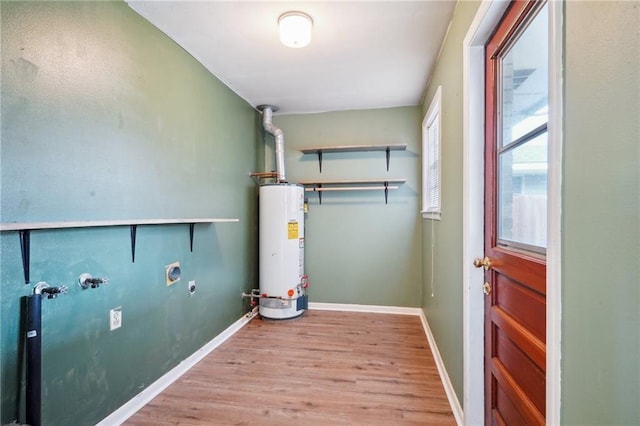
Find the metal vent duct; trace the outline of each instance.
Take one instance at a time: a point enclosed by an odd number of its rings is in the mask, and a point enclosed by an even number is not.
[[[274,125],[272,124],[273,112],[277,112],[279,108],[275,106],[267,105],[261,105],[256,108],[263,113],[263,126],[266,131],[274,136],[275,140],[276,171],[278,176],[276,180],[279,183],[286,183],[286,177],[284,159],[284,136],[282,130]]]

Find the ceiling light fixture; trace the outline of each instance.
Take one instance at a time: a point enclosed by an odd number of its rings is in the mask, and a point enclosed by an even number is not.
[[[282,14],[278,19],[280,35],[280,40],[285,46],[293,48],[301,48],[307,46],[311,40],[311,33],[313,22],[312,18],[308,14],[298,11],[292,11]]]

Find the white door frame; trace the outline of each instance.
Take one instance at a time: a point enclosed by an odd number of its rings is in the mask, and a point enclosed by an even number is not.
[[[484,0],[481,4],[463,42],[463,251],[463,404],[465,425],[482,425],[484,421],[484,296],[482,292],[483,272],[472,266],[473,259],[484,254],[484,106],[485,68],[484,47],[492,32],[509,4],[509,0]],[[549,44],[549,110],[548,219],[546,337],[546,424],[560,424],[561,308],[561,204],[562,136],[563,39],[564,5],[562,0],[549,0],[549,19],[550,23]]]

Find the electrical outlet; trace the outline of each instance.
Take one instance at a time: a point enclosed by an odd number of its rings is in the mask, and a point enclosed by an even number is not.
[[[122,310],[121,306],[116,308],[110,310],[110,331],[112,331],[121,327],[122,325]]]
[[[196,289],[196,284],[195,280],[192,280],[188,282],[188,290],[190,295],[192,295],[195,293]]]

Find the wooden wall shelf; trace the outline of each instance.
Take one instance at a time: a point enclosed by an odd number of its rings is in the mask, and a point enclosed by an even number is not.
[[[35,230],[79,228],[100,227],[129,226],[130,228],[132,263],[135,263],[135,255],[137,226],[142,225],[154,225],[189,224],[190,250],[193,251],[194,228],[196,223],[226,223],[239,222],[238,218],[181,218],[179,219],[155,219],[80,221],[46,222],[16,222],[0,223],[0,232],[4,232],[17,231],[19,234],[25,283],[28,284],[30,280],[30,232]]]
[[[354,145],[332,146],[322,146],[303,148],[299,150],[304,154],[317,154],[318,158],[319,168],[320,174],[322,171],[322,165],[323,153],[359,152],[380,151],[386,152],[386,168],[389,172],[390,152],[393,151],[397,151],[406,150],[407,146],[406,144],[388,144],[386,145]]]
[[[31,230],[56,229],[94,227],[125,226],[138,225],[154,225],[175,224],[208,223],[239,222],[238,218],[185,218],[181,219],[151,219],[129,220],[107,220],[85,221],[38,222],[16,222],[0,223],[0,232],[10,231]]]
[[[385,195],[385,204],[388,204],[388,191],[398,189],[397,185],[406,183],[406,179],[359,179],[355,180],[313,180],[299,181],[298,183],[305,186],[305,191],[310,192],[318,192],[319,202],[322,205],[322,192],[329,191],[355,191],[378,190],[383,190]]]

